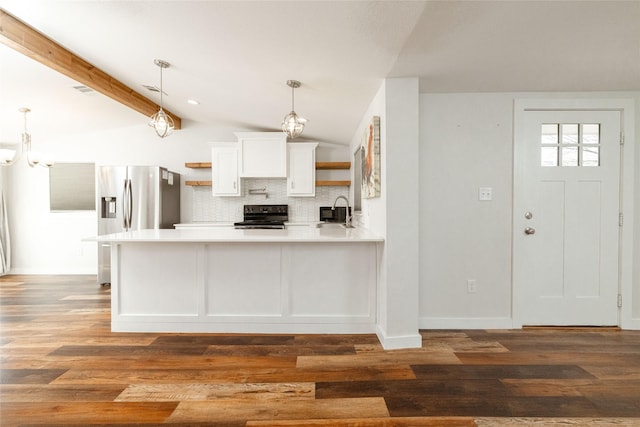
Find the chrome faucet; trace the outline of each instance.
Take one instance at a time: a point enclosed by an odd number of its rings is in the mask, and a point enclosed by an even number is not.
[[[350,207],[349,200],[344,196],[341,195],[336,198],[332,207],[332,210],[335,211],[336,205],[339,199],[341,199],[345,200],[346,204],[347,204],[345,218],[345,227],[348,228],[352,228],[351,221]]]

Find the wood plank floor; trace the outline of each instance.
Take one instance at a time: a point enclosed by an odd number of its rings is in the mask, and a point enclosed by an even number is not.
[[[0,426],[145,426],[160,425],[187,426],[351,426],[438,426],[461,427],[574,425],[579,426],[640,426],[640,332],[611,329],[559,329],[424,331],[421,349],[384,351],[374,335],[243,335],[221,334],[131,334],[110,332],[110,289],[97,286],[94,276],[3,276],[0,281]]]

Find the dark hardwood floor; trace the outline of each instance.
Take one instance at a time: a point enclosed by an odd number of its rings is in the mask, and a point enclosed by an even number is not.
[[[596,426],[640,426],[640,331],[621,331],[614,329],[559,329],[424,331],[421,349],[384,351],[374,335],[270,335],[118,333],[110,332],[110,289],[96,286],[94,276],[7,276],[0,278],[0,424],[4,426],[133,426],[169,424],[176,426],[446,426],[538,426],[557,425]]]

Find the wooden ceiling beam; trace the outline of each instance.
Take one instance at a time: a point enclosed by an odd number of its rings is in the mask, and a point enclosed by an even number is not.
[[[0,42],[15,50],[72,79],[148,117],[157,112],[160,106],[135,91],[119,81],[66,49],[36,30],[4,11],[0,8]],[[181,118],[166,110],[164,111],[174,119],[175,130],[181,129]]]

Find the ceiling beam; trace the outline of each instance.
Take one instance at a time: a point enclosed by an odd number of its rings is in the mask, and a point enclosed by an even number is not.
[[[0,8],[0,42],[15,50],[72,79],[148,117],[157,112],[160,106],[135,91],[119,81],[71,52],[39,32],[6,12]],[[181,128],[181,118],[166,110],[164,111],[173,118],[176,131]]]

